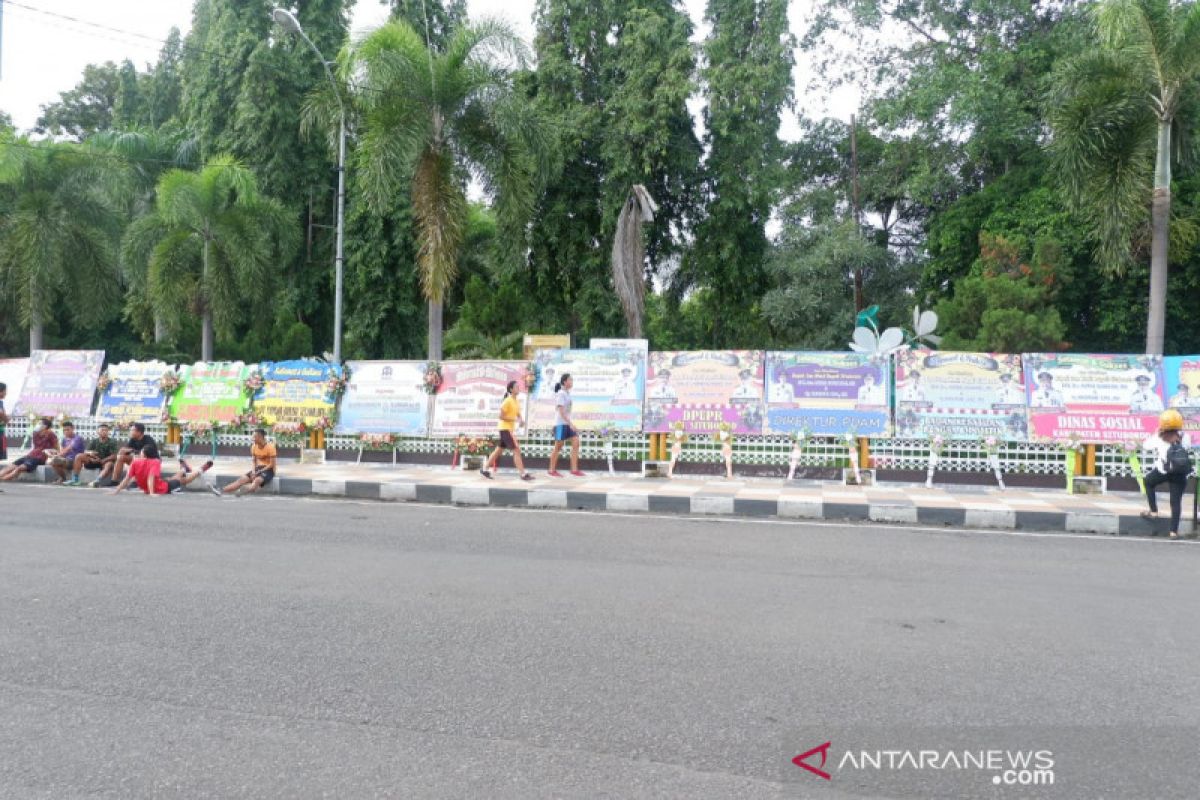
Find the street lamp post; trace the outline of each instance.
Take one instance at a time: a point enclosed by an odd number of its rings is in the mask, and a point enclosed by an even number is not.
[[[339,105],[339,130],[337,170],[338,180],[336,211],[335,282],[335,310],[333,355],[335,363],[340,363],[342,355],[342,328],[344,245],[345,162],[346,152],[346,109],[340,91],[329,65],[320,51],[303,30],[299,22],[293,14],[285,9],[276,8],[271,11],[272,20],[285,32],[300,36],[318,57],[332,86]]]

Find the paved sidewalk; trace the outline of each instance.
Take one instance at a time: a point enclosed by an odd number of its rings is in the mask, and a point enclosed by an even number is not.
[[[1138,516],[1145,504],[1139,493],[1069,496],[1062,490],[998,490],[993,487],[955,486],[927,489],[922,485],[892,483],[868,487],[850,487],[831,482],[751,478],[733,479],[688,476],[671,479],[644,479],[638,474],[590,472],[585,478],[554,478],[534,472],[535,481],[523,482],[508,468],[492,479],[442,466],[330,463],[319,465],[280,461],[281,477],[263,491],[270,493],[455,504],[794,519],[853,520],[979,528],[1134,535],[1167,534],[1168,521],[1150,522]],[[218,458],[209,479],[218,486],[225,486],[248,468],[248,459]],[[1192,501],[1190,492],[1185,498],[1183,532],[1191,532]],[[53,478],[45,467],[28,480]],[[1166,492],[1160,493],[1160,511],[1167,508]],[[173,459],[167,461],[167,472],[174,469]],[[204,490],[196,483],[191,491]]]

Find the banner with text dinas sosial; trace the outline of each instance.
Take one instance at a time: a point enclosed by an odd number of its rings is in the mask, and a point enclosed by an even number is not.
[[[1072,436],[1089,443],[1112,443],[1124,441],[1139,441],[1157,430],[1159,415],[1164,408],[1162,359],[1157,356],[1098,354],[1043,353],[1022,355],[1032,439],[1060,439]]]

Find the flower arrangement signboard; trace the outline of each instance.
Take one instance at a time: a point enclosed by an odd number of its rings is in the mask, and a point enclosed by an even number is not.
[[[899,437],[924,438],[936,435],[947,439],[972,440],[990,436],[1006,440],[1019,440],[1025,437],[1027,429],[1025,384],[1020,355],[1011,354],[908,350],[896,353],[896,430]]]
[[[429,399],[422,385],[425,362],[411,361],[351,361],[346,364],[350,374],[341,402],[336,430],[342,434],[390,433],[412,436],[424,436],[427,432],[427,412]]]
[[[1160,412],[1164,410],[1162,361],[1160,356],[1050,353],[1022,355],[1032,440],[1076,438],[1085,443],[1118,443],[1131,437],[1151,435],[1156,431]]]
[[[845,352],[796,352],[776,351],[766,353],[767,374],[766,387],[767,426],[770,433],[791,433],[802,430],[817,435],[839,435],[853,430],[862,435],[883,435],[889,430],[889,360],[867,353]]]
[[[172,369],[169,365],[160,361],[137,362],[132,361],[111,365],[104,374],[108,380],[100,395],[95,416],[99,419],[108,421],[119,420],[131,422],[154,423],[162,421],[168,396],[164,393],[160,384],[163,375]]]
[[[496,432],[500,407],[505,395],[507,383],[514,380],[518,381],[523,393],[527,391],[524,378],[528,365],[521,361],[448,361],[441,364],[442,384],[433,401],[431,432],[433,436],[450,436],[460,433],[480,435]]]
[[[34,350],[30,357],[27,370],[17,403],[9,405],[12,416],[34,414],[39,417],[63,414],[72,417],[86,417],[91,413],[94,396],[104,358],[104,350]]]
[[[238,422],[246,412],[250,399],[244,389],[244,383],[250,371],[246,364],[240,362],[198,362],[180,369],[178,387],[171,396],[168,404],[170,417],[182,423],[195,422],[218,422],[229,426]],[[168,381],[165,373],[159,381]]]
[[[734,433],[756,435],[763,431],[763,351],[666,351],[650,353],[647,380],[644,431],[668,433],[678,421],[688,433],[712,435],[726,422]]]
[[[315,359],[302,359],[282,362],[265,362],[260,365],[263,384],[254,397],[254,409],[267,424],[299,422],[311,427],[324,417],[331,418],[336,412],[336,398],[329,394],[330,378],[342,375],[342,367]]]

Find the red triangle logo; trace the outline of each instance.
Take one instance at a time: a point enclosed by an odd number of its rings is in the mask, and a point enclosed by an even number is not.
[[[832,743],[828,741],[823,744],[818,746],[798,755],[791,760],[793,764],[810,772],[817,776],[826,780],[831,780],[831,775],[822,768],[826,765],[828,751]],[[807,759],[817,754],[820,753],[820,764],[817,768],[805,761]]]

